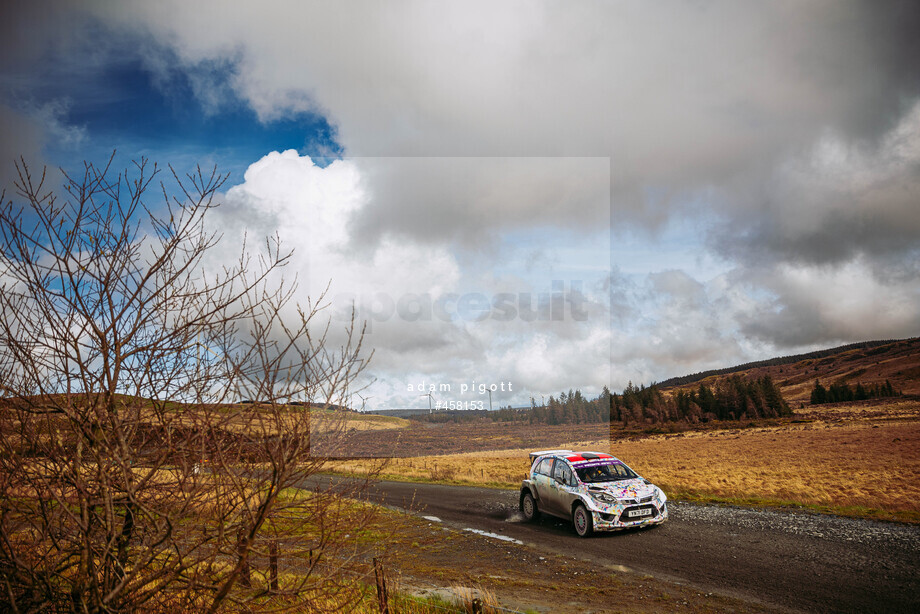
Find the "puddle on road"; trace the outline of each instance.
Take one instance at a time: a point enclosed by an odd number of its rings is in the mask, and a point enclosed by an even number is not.
[[[465,528],[462,530],[474,533],[479,535],[496,539],[503,541],[514,543],[518,545],[523,545],[522,541],[506,536],[498,534],[477,529],[469,528]]]

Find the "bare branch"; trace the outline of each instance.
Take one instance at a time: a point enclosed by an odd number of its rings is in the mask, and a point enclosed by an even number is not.
[[[374,510],[344,501],[342,491],[296,491],[325,461],[311,452],[311,438],[320,427],[325,445],[345,437],[344,416],[328,408],[341,402],[368,361],[362,357],[363,332],[353,320],[338,348],[330,347],[330,323],[322,321],[323,296],[301,307],[293,303],[296,286],[279,275],[291,257],[272,236],[254,258],[245,244],[234,263],[215,263],[212,255],[222,236],[207,223],[227,178],[215,168],[182,175],[170,166],[165,182],[157,165],[143,159],[115,176],[114,153],[102,167],[86,162],[79,176],[63,172],[65,199],[48,189],[46,171],[35,177],[22,159],[17,164],[16,205],[0,194],[0,577],[0,608],[15,611],[60,608],[91,612],[182,608],[215,611],[228,603],[256,609],[268,603],[266,586],[244,586],[244,572],[265,557],[267,534],[303,564],[283,589],[286,605],[317,596],[345,609],[355,600],[341,572],[362,570],[362,545],[347,536],[346,522],[369,522]],[[163,198],[158,206],[145,201],[156,185]],[[255,403],[239,404],[242,393]]]

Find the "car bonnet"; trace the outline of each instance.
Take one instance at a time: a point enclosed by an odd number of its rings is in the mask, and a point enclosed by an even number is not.
[[[642,478],[636,478],[632,479],[612,482],[603,482],[587,484],[588,491],[604,492],[618,499],[630,498],[637,499],[653,494],[655,490],[654,486],[646,483]]]

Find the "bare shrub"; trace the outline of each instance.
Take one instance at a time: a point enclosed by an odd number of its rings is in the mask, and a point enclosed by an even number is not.
[[[22,163],[15,187],[17,203],[0,196],[0,578],[0,610],[31,611],[49,609],[85,612],[259,609],[269,592],[290,606],[313,601],[346,609],[359,598],[352,573],[376,542],[358,540],[354,526],[368,526],[374,509],[343,504],[341,489],[291,490],[320,469],[325,459],[310,454],[311,415],[322,415],[324,439],[344,436],[342,413],[328,408],[342,405],[352,382],[366,364],[361,352],[362,332],[352,323],[334,342],[319,316],[323,297],[306,305],[293,305],[294,286],[281,275],[289,256],[276,238],[269,238],[254,258],[244,245],[237,260],[215,266],[213,251],[221,239],[206,223],[226,176],[201,171],[181,177],[142,160],[132,169],[116,175],[110,161],[102,168],[87,163],[79,176],[64,174],[62,199]],[[304,561],[276,590],[265,586],[252,571],[269,534],[288,556]],[[158,193],[163,199],[155,208],[147,200]]]

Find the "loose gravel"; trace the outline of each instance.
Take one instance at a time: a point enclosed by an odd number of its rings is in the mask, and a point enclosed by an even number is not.
[[[920,526],[835,516],[801,511],[778,510],[761,508],[746,508],[731,506],[697,505],[689,503],[669,502],[671,518],[691,522],[698,522],[730,528],[737,527],[769,533],[779,532],[828,540],[854,542],[877,548],[896,548],[900,550],[920,552]]]

